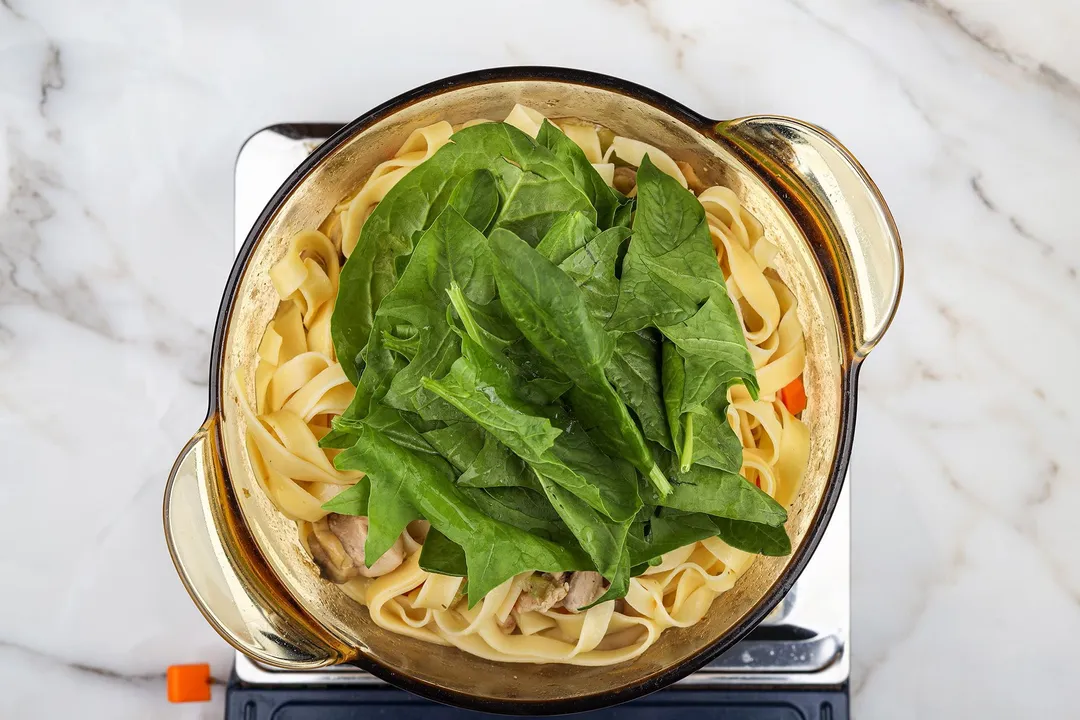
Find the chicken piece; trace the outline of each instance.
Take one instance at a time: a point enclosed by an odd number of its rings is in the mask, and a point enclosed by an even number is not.
[[[568,585],[568,590],[562,603],[562,607],[574,613],[578,612],[583,608],[592,604],[605,593],[605,580],[599,573],[592,571],[579,571],[571,574]]]
[[[558,604],[567,596],[569,585],[564,581],[565,573],[551,574],[546,573],[539,575],[531,575],[515,603],[514,610],[520,613],[535,611],[545,612]]]
[[[365,577],[378,577],[386,574],[397,568],[405,558],[403,542],[400,536],[387,551],[370,566],[366,565],[364,549],[368,534],[368,518],[364,516],[355,516],[332,513],[327,516],[329,529],[339,540],[344,550],[352,560],[359,574]]]
[[[342,584],[357,577],[359,573],[355,565],[344,549],[340,541],[335,534],[331,532],[326,517],[312,524],[310,533],[305,540],[313,560],[319,569],[321,577],[337,584]]]
[[[633,167],[622,166],[614,168],[613,185],[620,192],[624,194],[628,194],[636,187],[636,171]]]
[[[368,517],[342,515],[331,513],[311,526],[311,533],[307,537],[307,545],[322,577],[340,585],[358,576],[377,577],[386,574],[397,568],[404,561],[405,551],[403,540],[399,537],[392,547],[369,568],[364,562],[364,549],[368,532]]]

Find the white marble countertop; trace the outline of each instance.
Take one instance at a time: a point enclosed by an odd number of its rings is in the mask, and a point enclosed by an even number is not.
[[[898,320],[864,369],[853,461],[853,699],[858,718],[1075,717],[1075,684],[1080,675],[1080,530],[1074,516],[1080,505],[1080,385],[1074,363],[1080,354],[1080,51],[1080,4],[1067,0],[1019,3],[942,0],[555,1],[536,3],[304,2],[0,0],[0,571],[0,716],[14,718],[213,718],[221,715],[222,687],[211,705],[168,706],[163,673],[171,663],[210,661],[216,678],[226,678],[232,656],[185,595],[164,548],[159,511],[164,480],[173,459],[206,412],[209,337],[231,258],[232,165],[242,139],[261,126],[288,120],[346,120],[415,85],[452,73],[504,64],[555,64],[604,71],[656,88],[715,118],[772,111],[816,121],[835,132],[864,162],[890,202],[905,241],[907,280]]]

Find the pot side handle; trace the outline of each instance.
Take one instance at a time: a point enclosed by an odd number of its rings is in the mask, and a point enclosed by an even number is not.
[[[831,261],[837,265],[836,281],[841,285],[842,305],[851,322],[853,355],[856,360],[867,355],[881,338],[895,314],[903,283],[903,259],[900,237],[891,213],[878,189],[863,167],[839,141],[823,128],[791,118],[761,115],[726,121],[715,126],[715,132],[724,139],[749,163],[764,173],[782,196],[792,196],[809,215],[806,220],[823,225],[825,237],[833,239],[828,249]]]
[[[236,516],[228,506],[216,441],[217,423],[213,416],[192,438],[176,460],[166,486],[163,513],[166,541],[179,576],[196,605],[210,623],[225,640],[254,660],[284,669],[315,669],[348,660],[349,653],[303,614],[255,558],[254,548],[240,539],[244,534],[235,532]]]

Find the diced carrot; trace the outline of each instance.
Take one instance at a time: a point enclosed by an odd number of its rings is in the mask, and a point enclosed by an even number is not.
[[[807,400],[801,375],[779,391],[780,399],[791,414],[796,415],[805,409],[807,404]]]
[[[204,702],[210,700],[210,670],[208,664],[193,664],[189,665],[174,665],[167,668],[167,692],[168,700],[173,703],[188,702]]]

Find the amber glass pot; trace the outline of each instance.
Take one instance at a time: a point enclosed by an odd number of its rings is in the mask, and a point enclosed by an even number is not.
[[[659,689],[691,673],[734,644],[766,616],[792,586],[822,537],[842,487],[854,432],[858,369],[893,317],[903,281],[900,240],[888,208],[864,169],[836,139],[819,127],[791,118],[761,115],[720,122],[706,118],[652,90],[606,76],[555,68],[504,68],[448,78],[408,92],[353,121],[319,147],[281,186],[253,226],[229,276],[218,316],[210,368],[210,405],[207,419],[177,459],[165,490],[164,519],[167,541],[179,575],[199,609],[225,639],[253,659],[283,668],[308,669],[350,662],[391,683],[430,698],[470,708],[513,713],[560,713],[611,705]],[[638,659],[613,666],[501,665],[459,651],[392,634],[371,623],[366,610],[321,578],[298,542],[295,525],[278,513],[255,483],[244,448],[245,422],[226,380],[239,370],[252,391],[258,343],[279,302],[266,271],[285,254],[289,238],[299,230],[319,227],[340,200],[355,190],[379,162],[389,157],[413,129],[444,119],[454,124],[478,117],[503,118],[516,102],[526,104],[553,118],[571,116],[597,122],[618,134],[645,140],[692,164],[704,183],[727,185],[764,225],[767,237],[779,246],[778,270],[797,297],[807,347],[805,381],[809,403],[803,415],[812,439],[809,466],[786,525],[795,549],[787,558],[760,558],[729,592],[719,597],[703,621],[686,629],[670,629]]]

